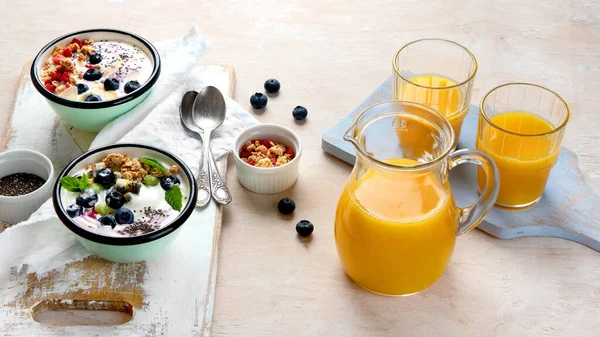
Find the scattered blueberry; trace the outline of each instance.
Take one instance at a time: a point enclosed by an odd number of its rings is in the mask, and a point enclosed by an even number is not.
[[[134,91],[140,88],[141,84],[137,81],[129,81],[125,84],[124,89],[125,93],[129,93]]]
[[[66,210],[66,211],[69,216],[73,218],[78,216],[82,214],[83,209],[82,207],[76,204],[71,204],[73,205],[68,206]]]
[[[117,224],[115,218],[109,215],[107,215],[99,218],[98,220],[102,226],[109,226],[114,229],[115,228]]]
[[[95,53],[91,55],[90,54],[89,63],[92,64],[97,64],[101,62],[103,58],[101,54]]]
[[[85,101],[92,102],[97,102],[102,101],[101,97],[97,95],[93,94],[91,94],[85,98]]]
[[[102,76],[102,74],[100,70],[95,68],[91,68],[86,71],[83,76],[84,79],[90,81],[94,81],[99,80]]]
[[[306,237],[312,234],[314,227],[312,223],[310,221],[306,220],[302,220],[296,224],[296,229],[297,233],[301,236]]]
[[[111,169],[107,168],[101,168],[103,169],[99,169],[96,173],[96,175],[94,178],[94,182],[99,184],[107,188],[111,186],[115,183],[116,178],[114,173]]]
[[[277,93],[280,89],[280,82],[277,80],[272,78],[270,79],[269,79],[265,82],[264,87],[267,93]]]
[[[79,83],[78,85],[77,83],[78,94],[81,94],[88,91],[89,89],[88,85],[87,85],[83,83]]]
[[[166,191],[171,189],[172,188],[174,184],[180,184],[180,180],[176,177],[172,175],[168,175],[160,178],[160,184],[162,188]]]
[[[251,104],[254,109],[262,109],[267,105],[268,99],[266,95],[257,92],[251,96],[250,101]]]
[[[306,108],[302,106],[297,106],[293,111],[293,117],[297,120],[303,120],[308,116],[308,112]]]
[[[117,78],[106,78],[104,82],[104,89],[107,91],[113,91],[118,89],[120,84]]]
[[[98,195],[91,189],[86,189],[86,190],[78,195],[76,199],[76,204],[85,208],[92,208],[97,203],[98,199]]]
[[[106,203],[110,208],[114,209],[118,209],[122,207],[125,203],[126,201],[123,195],[123,194],[120,193],[116,191],[112,191],[106,195],[105,199]]]
[[[126,208],[121,208],[116,211],[115,215],[115,219],[118,224],[132,224],[134,220],[134,215],[132,211],[130,209]]]
[[[295,203],[292,199],[288,198],[284,198],[279,201],[278,205],[278,209],[280,213],[285,214],[285,215],[290,214],[294,211],[296,207]]]

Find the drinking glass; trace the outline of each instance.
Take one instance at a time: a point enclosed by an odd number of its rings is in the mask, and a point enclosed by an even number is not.
[[[536,204],[541,198],[551,170],[557,161],[565,129],[570,115],[568,105],[558,94],[541,86],[525,83],[508,83],[494,88],[484,96],[481,102],[477,137],[476,140],[477,148],[492,157],[498,167],[500,178],[500,192],[495,205],[515,210],[528,208]],[[483,171],[478,170],[478,182],[480,189],[485,185],[486,177]]]
[[[421,39],[409,43],[398,50],[393,61],[393,87],[392,96],[394,100],[412,101],[426,105],[438,111],[448,119],[454,129],[455,137],[453,148],[457,146],[463,121],[467,114],[470,106],[472,89],[478,66],[475,56],[465,47],[455,42],[442,39]]]

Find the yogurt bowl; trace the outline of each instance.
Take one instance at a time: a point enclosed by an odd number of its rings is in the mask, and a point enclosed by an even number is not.
[[[113,120],[132,109],[148,97],[153,86],[160,76],[161,66],[160,57],[154,46],[144,38],[128,32],[110,29],[93,29],[74,32],[57,38],[42,48],[33,61],[30,73],[33,84],[37,91],[45,97],[53,110],[67,123],[84,131],[97,132]]]
[[[61,172],[53,189],[52,195],[54,208],[60,220],[75,234],[82,245],[95,254],[110,261],[128,263],[152,259],[162,253],[174,240],[180,231],[181,227],[193,212],[197,197],[195,180],[191,171],[183,161],[167,151],[146,145],[134,144],[115,144],[89,151],[74,160]]]

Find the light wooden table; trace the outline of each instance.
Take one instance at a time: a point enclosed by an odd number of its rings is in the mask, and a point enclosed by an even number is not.
[[[401,44],[417,38],[435,36],[457,40],[472,50],[480,64],[472,101],[478,102],[486,90],[506,81],[527,81],[552,87],[569,102],[573,113],[563,144],[579,154],[582,168],[591,184],[600,191],[600,128],[598,84],[600,80],[600,3],[594,0],[536,1],[365,1],[363,5],[345,1],[238,1],[228,0],[193,2],[188,0],[152,1],[45,1],[19,2],[0,0],[0,84],[0,123],[4,123],[13,101],[21,66],[52,38],[73,29],[93,27],[114,27],[134,31],[155,42],[181,35],[194,21],[214,42],[205,62],[232,64],[237,72],[236,98],[249,109],[248,99],[271,76],[281,80],[282,91],[257,118],[262,121],[280,123],[299,132],[305,147],[300,180],[290,192],[275,196],[257,196],[246,191],[237,183],[232,165],[227,179],[235,200],[225,208],[213,333],[219,336],[597,336],[600,326],[600,254],[578,244],[551,238],[530,238],[501,241],[476,230],[460,238],[451,264],[442,279],[423,293],[405,298],[390,298],[373,295],[357,288],[345,276],[337,258],[333,235],[334,212],[339,194],[350,172],[350,167],[320,151],[320,135],[366,97],[391,71],[392,54]],[[306,218],[317,226],[310,242],[298,240],[293,229],[296,221]],[[295,199],[298,207],[291,219],[277,214],[276,201],[285,195]],[[309,108],[309,118],[304,125],[295,124],[290,113],[297,104]]]

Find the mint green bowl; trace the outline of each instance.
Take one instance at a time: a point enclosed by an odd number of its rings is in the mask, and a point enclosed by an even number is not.
[[[72,161],[59,175],[52,192],[53,206],[59,218],[64,225],[75,234],[77,239],[81,244],[95,255],[113,262],[124,263],[133,263],[152,259],[163,253],[169,246],[173,244],[183,225],[194,210],[197,197],[197,190],[194,177],[190,169],[183,161],[173,154],[162,149],[140,144],[114,144],[89,151]],[[147,234],[129,237],[125,236],[119,237],[107,236],[92,232],[81,227],[68,216],[61,200],[61,186],[59,182],[60,178],[71,175],[87,165],[99,162],[110,153],[119,153],[126,154],[132,157],[147,157],[156,159],[160,161],[177,165],[181,170],[185,182],[189,187],[189,194],[187,200],[178,217],[169,224],[158,230]]]
[[[131,110],[146,99],[150,94],[153,86],[159,78],[161,70],[161,61],[157,50],[150,42],[138,35],[120,30],[108,29],[90,29],[67,34],[52,41],[42,48],[33,61],[30,73],[32,82],[37,91],[44,96],[53,110],[65,123],[83,131],[98,132],[112,121]],[[129,43],[134,45],[150,56],[153,64],[153,71],[148,81],[135,91],[122,97],[112,100],[97,102],[75,101],[62,98],[47,90],[41,81],[39,75],[45,62],[52,54],[55,46],[68,44],[73,38],[83,39],[104,40]]]

